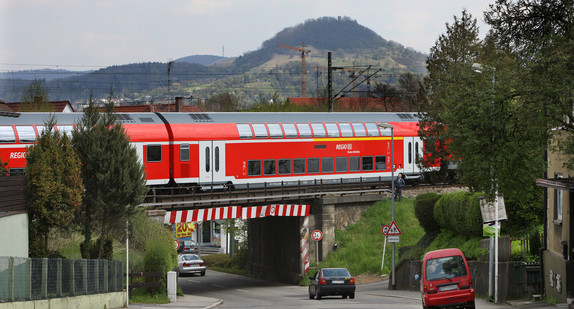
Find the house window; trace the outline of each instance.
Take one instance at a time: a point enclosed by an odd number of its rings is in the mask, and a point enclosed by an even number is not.
[[[554,193],[554,221],[557,225],[562,223],[563,211],[563,191],[555,188]],[[562,175],[558,174],[554,177],[558,179],[563,178]]]

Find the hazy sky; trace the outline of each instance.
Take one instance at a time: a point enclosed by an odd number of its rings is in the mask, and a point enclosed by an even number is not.
[[[189,55],[223,55],[233,57],[258,49],[262,43],[286,27],[292,27],[309,19],[327,16],[348,16],[387,40],[391,40],[425,53],[434,45],[439,35],[445,32],[445,23],[452,24],[454,15],[460,17],[464,7],[478,20],[482,38],[488,29],[483,22],[483,13],[494,0],[304,0],[87,0],[0,0],[0,72],[34,68],[92,69],[114,65],[143,62],[165,62]]]

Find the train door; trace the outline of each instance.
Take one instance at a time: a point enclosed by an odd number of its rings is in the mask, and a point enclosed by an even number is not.
[[[422,157],[422,141],[420,137],[404,137],[404,165],[403,172],[407,175],[420,175],[420,169],[417,163],[418,158]]]
[[[201,185],[221,184],[226,182],[225,175],[225,141],[199,141],[199,181]]]

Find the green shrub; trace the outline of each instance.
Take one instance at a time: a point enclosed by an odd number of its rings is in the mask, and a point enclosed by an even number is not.
[[[167,286],[167,272],[170,271],[177,266],[177,254],[172,254],[176,251],[173,245],[173,239],[158,238],[150,239],[146,248],[146,252],[144,258],[144,272],[147,273],[160,272],[166,275],[162,277],[162,285],[159,291],[165,291]],[[153,278],[145,278],[149,281],[153,280]]]
[[[538,256],[539,254],[539,249],[540,249],[542,245],[541,243],[541,239],[539,231],[536,229],[529,234],[529,253],[534,256]]]
[[[436,220],[434,216],[434,209],[436,202],[440,199],[441,195],[436,193],[425,193],[417,196],[415,200],[415,215],[419,222],[421,226],[425,231],[427,233],[429,233],[440,230],[440,226]]]
[[[445,194],[436,202],[433,213],[436,220],[442,229],[447,229],[455,232],[461,235],[474,236],[482,236],[482,220],[478,198],[478,197],[483,194],[460,191],[448,194]]]

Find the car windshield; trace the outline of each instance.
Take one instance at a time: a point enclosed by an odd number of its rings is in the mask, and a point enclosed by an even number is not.
[[[323,277],[350,277],[350,274],[347,269],[324,269],[323,272]]]
[[[456,256],[444,257],[433,259],[427,260],[426,265],[426,276],[428,281],[453,278],[467,276],[467,272],[462,256],[458,255]]]

